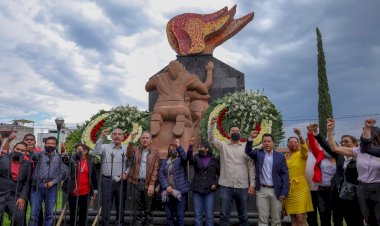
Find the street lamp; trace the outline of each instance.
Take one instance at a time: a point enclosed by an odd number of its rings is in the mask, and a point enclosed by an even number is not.
[[[61,150],[60,145],[60,135],[62,127],[64,123],[64,119],[63,118],[59,118],[59,117],[55,119],[55,121],[57,128],[57,150],[59,154]]]

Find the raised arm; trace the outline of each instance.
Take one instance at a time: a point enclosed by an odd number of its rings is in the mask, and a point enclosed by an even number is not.
[[[246,143],[245,151],[246,155],[247,155],[251,158],[255,160],[257,159],[257,149],[253,149],[253,141],[258,135],[258,131],[254,130],[252,130],[248,139]]]
[[[95,147],[94,148],[94,154],[99,155],[103,155],[103,143],[106,136],[110,133],[110,129],[104,129],[106,130],[102,130],[100,137],[96,143]]]
[[[308,135],[307,133],[309,145],[310,150],[316,159],[318,156],[320,151],[321,151],[318,146],[315,138],[312,132],[308,132]]]
[[[312,130],[314,134],[315,139],[317,140],[319,144],[322,148],[324,150],[334,158],[336,159],[338,158],[338,154],[332,151],[328,143],[320,134],[318,128],[318,124],[315,123],[311,125]]]
[[[365,122],[365,124],[361,138],[361,146],[362,150],[361,151],[368,154],[376,157],[380,157],[380,146],[374,146],[372,143],[372,136],[375,134],[372,134],[373,128],[374,130],[374,125],[376,124],[376,120],[372,119],[367,119]]]
[[[130,136],[130,141],[127,147],[127,154],[126,152],[127,158],[131,158],[134,154],[135,144],[134,146],[134,141],[136,136],[136,132],[134,131],[130,134],[131,138]]]
[[[349,157],[354,157],[352,148],[342,147],[344,146],[338,146],[335,141],[334,135],[335,121],[334,119],[327,119],[327,128],[328,142],[330,147],[332,151]]]
[[[10,145],[13,140],[17,137],[17,133],[16,132],[12,132],[9,137],[8,137],[6,142],[4,144],[2,148],[2,151],[8,153],[10,152]],[[1,146],[0,149],[1,151]]]
[[[180,161],[185,161],[186,163],[187,159],[186,153],[181,144],[180,144],[178,139],[176,139],[177,146],[176,148],[178,153],[178,157],[182,160]]]
[[[308,149],[305,141],[302,135],[300,130],[298,128],[294,128],[294,131],[298,138],[300,142],[300,146],[301,156],[302,158],[307,159],[308,155]]]
[[[210,89],[210,88],[212,84],[213,78],[212,78],[214,66],[213,62],[209,61],[205,68],[206,72],[206,79],[204,83],[204,85],[208,88],[206,89]]]
[[[189,148],[187,150],[187,159],[190,163],[191,164],[195,163],[194,162],[193,149],[194,141],[194,137],[192,137],[189,142]]]
[[[209,129],[208,133],[209,137],[209,141],[216,147],[216,151],[219,152],[220,152],[221,149],[222,151],[223,146],[223,142],[218,140],[218,139],[215,138],[213,132],[215,125],[215,124],[217,121],[217,117],[215,117],[211,119],[210,129]]]

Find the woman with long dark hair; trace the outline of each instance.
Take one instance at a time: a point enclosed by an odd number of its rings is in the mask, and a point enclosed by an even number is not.
[[[62,187],[63,191],[68,193],[68,198],[70,213],[70,226],[74,226],[76,224],[83,225],[87,225],[87,215],[88,205],[90,201],[93,202],[96,196],[97,192],[97,182],[95,168],[92,158],[88,155],[89,149],[87,145],[80,143],[75,146],[75,153],[73,157],[69,159],[68,165],[70,165],[71,176],[66,179]]]

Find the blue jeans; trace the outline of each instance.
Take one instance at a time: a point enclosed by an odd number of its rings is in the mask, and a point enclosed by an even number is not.
[[[193,197],[195,216],[195,226],[203,226],[203,214],[205,215],[206,221],[206,226],[214,226],[214,214],[213,216],[215,197],[216,196],[215,192],[211,192],[206,194],[199,193],[197,192],[193,192]]]
[[[170,226],[184,226],[184,219],[186,204],[187,196],[187,192],[186,194],[182,194],[181,200],[180,201],[173,197],[174,196],[169,195],[169,201],[164,203],[165,210],[167,219],[167,225]]]
[[[45,206],[44,226],[53,226],[53,213],[56,202],[57,196],[57,185],[55,185],[49,189],[45,189],[42,182],[37,187],[36,189],[32,189],[31,192],[30,197],[31,211],[30,218],[28,226],[38,226],[38,220],[43,200],[44,198]]]
[[[244,226],[248,226],[248,217],[247,213],[248,197],[248,188],[241,189],[221,186],[220,189],[220,202],[221,206],[220,219],[220,225],[223,226],[229,226],[230,224],[229,222],[232,205],[232,201],[235,200],[236,205],[238,214],[239,222],[240,225]]]

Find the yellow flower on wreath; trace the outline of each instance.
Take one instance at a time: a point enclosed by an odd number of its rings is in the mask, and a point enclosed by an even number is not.
[[[257,138],[252,141],[254,141],[253,146],[255,147],[261,144],[262,139],[262,135],[264,135],[266,133],[271,133],[272,129],[272,121],[270,120],[263,120],[261,123],[261,129],[259,134]],[[217,117],[219,117],[220,113],[226,108],[226,106],[223,102],[222,104],[217,105],[212,111],[209,116],[208,121],[208,131],[209,131],[211,124],[211,122],[212,118]],[[224,136],[220,133],[217,124],[213,129],[213,134],[215,138],[221,141],[225,142],[229,140],[228,138]]]
[[[90,149],[94,149],[95,145],[91,138],[91,133],[95,127],[100,121],[105,120],[109,115],[109,113],[104,113],[96,118],[90,122],[83,132],[82,135],[82,143],[86,144]],[[132,131],[137,131],[137,134],[134,141],[135,142],[139,139],[142,133],[142,126],[137,123],[132,123]],[[128,136],[128,138],[124,141],[121,143],[128,145],[128,144],[130,141],[130,136]]]

